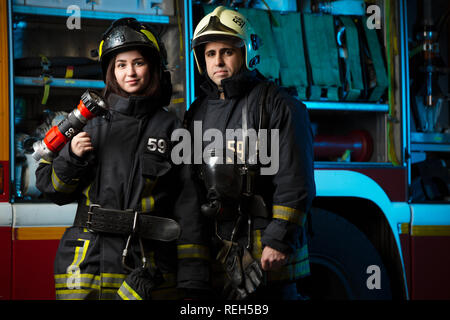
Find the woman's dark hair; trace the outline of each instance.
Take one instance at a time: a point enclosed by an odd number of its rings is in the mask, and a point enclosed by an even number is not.
[[[150,75],[149,84],[142,94],[142,95],[147,96],[151,96],[157,98],[161,97],[161,88],[160,77],[161,71],[160,60],[159,56],[152,51],[143,49],[136,49],[144,58],[147,63],[148,62]],[[131,95],[123,90],[118,83],[114,74],[116,54],[110,60],[108,64],[105,81],[106,86],[103,91],[103,96],[106,97],[111,93],[113,93],[124,97],[128,97]],[[130,51],[129,49],[126,51]]]

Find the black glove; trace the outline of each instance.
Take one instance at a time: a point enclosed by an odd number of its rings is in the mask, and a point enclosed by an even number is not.
[[[133,297],[129,295],[129,288],[139,295],[142,300],[151,300],[151,293],[155,287],[157,287],[163,283],[164,281],[162,274],[159,270],[149,270],[149,268],[137,268],[130,273],[127,277],[122,285],[119,290],[127,296],[127,299],[133,299]],[[116,298],[119,299],[124,299],[119,293]]]
[[[228,280],[225,285],[224,290],[224,296],[230,300],[242,300],[248,297],[249,294],[253,293],[262,281],[263,273],[259,264],[251,255],[249,251],[238,244],[239,243],[223,240],[224,245],[219,253],[217,257],[224,267]]]
[[[243,250],[242,265],[244,272],[244,276],[245,288],[248,294],[250,294],[254,292],[262,282],[263,278],[263,272],[259,262],[253,258],[250,252],[245,248]]]

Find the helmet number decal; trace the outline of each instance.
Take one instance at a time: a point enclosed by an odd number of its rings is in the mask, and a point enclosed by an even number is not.
[[[121,44],[125,42],[126,40],[125,36],[122,34],[118,35],[116,35],[113,39],[113,41],[119,44]]]
[[[147,146],[147,150],[153,153],[155,153],[166,154],[167,148],[167,143],[165,139],[159,138],[161,139],[155,138],[149,138],[148,141]]]
[[[234,16],[233,18],[233,22],[235,22],[239,27],[243,28],[246,22],[241,18],[237,16]]]

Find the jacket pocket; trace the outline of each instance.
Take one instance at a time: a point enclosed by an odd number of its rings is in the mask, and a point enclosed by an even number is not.
[[[154,178],[162,176],[169,172],[172,167],[172,165],[166,157],[154,154],[145,153],[141,155],[141,171],[143,176],[152,177]]]

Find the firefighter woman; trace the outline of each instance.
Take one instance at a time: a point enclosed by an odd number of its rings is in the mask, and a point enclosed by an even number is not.
[[[37,185],[44,195],[60,206],[77,200],[78,204],[73,226],[67,229],[60,242],[54,263],[56,299],[179,299],[188,292],[204,289],[208,278],[207,253],[200,226],[202,218],[199,212],[197,198],[186,167],[176,166],[171,161],[171,132],[182,125],[177,118],[162,107],[169,105],[172,89],[170,75],[166,68],[166,59],[164,45],[150,27],[129,17],[114,22],[104,34],[99,47],[99,57],[106,86],[103,94],[108,107],[107,115],[93,119],[66,145],[52,162],[41,160],[37,172]]]
[[[298,299],[295,280],[309,275],[309,265],[305,222],[315,191],[313,168],[312,132],[307,111],[305,105],[290,96],[277,86],[268,82],[256,69],[262,58],[258,50],[261,43],[247,19],[240,13],[220,6],[201,20],[195,30],[192,43],[194,55],[199,72],[207,79],[201,86],[203,93],[192,105],[185,117],[185,125],[192,130],[200,123],[203,131],[214,129],[223,133],[224,141],[223,150],[211,149],[204,153],[209,155],[196,170],[199,174],[198,185],[204,197],[202,211],[211,220],[212,250],[218,253],[213,276],[214,281],[225,275],[224,282],[213,284],[218,291],[223,291],[221,298],[240,299],[260,298],[267,299]],[[276,150],[278,157],[274,157],[274,171],[264,171],[261,161],[251,161],[251,155],[256,146],[251,144],[250,133],[267,131],[268,139],[259,141],[258,150]],[[230,140],[226,130],[232,130],[236,133]]]

